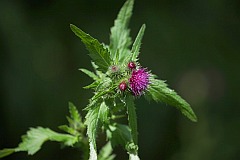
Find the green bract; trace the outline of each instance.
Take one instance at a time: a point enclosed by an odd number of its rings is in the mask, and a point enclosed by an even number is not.
[[[121,9],[117,17],[111,30],[110,42],[109,46],[101,43],[97,40],[74,25],[70,25],[71,30],[79,37],[86,47],[92,60],[93,72],[85,69],[79,69],[93,79],[92,83],[84,87],[86,89],[93,89],[94,93],[93,97],[89,101],[88,106],[84,109],[87,113],[83,122],[81,117],[73,103],[69,103],[69,109],[71,117],[66,117],[70,125],[63,125],[58,128],[66,132],[66,134],[57,133],[47,128],[38,127],[30,129],[22,139],[23,141],[17,148],[0,150],[0,157],[6,156],[14,152],[23,151],[27,151],[30,155],[38,151],[43,143],[48,140],[60,142],[67,146],[80,146],[84,151],[83,159],[98,160],[112,160],[116,156],[111,154],[113,146],[122,145],[126,150],[129,155],[129,159],[134,160],[139,160],[138,153],[138,143],[137,118],[134,101],[136,96],[144,95],[149,100],[153,100],[157,102],[163,102],[177,108],[188,118],[192,121],[196,122],[197,118],[189,104],[183,99],[173,90],[168,88],[165,81],[159,80],[156,76],[149,72],[140,65],[138,56],[140,51],[141,42],[143,37],[146,26],[143,24],[132,45],[130,34],[128,27],[132,12],[134,0],[127,0]],[[107,139],[107,143],[99,153],[96,140],[98,132],[100,129],[106,133]],[[124,118],[127,114],[128,125],[116,123],[116,118]],[[134,67],[130,68],[128,66],[130,61]],[[119,89],[119,84],[124,85]]]

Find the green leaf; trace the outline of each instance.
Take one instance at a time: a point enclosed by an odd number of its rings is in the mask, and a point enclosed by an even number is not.
[[[149,96],[154,100],[158,102],[160,101],[175,107],[181,111],[183,115],[184,115],[190,119],[191,121],[196,122],[197,120],[197,118],[195,114],[189,104],[183,99],[173,90],[168,88],[166,83],[164,81],[156,79],[152,77],[150,79],[150,85],[148,89],[147,95]]]
[[[65,125],[62,125],[58,127],[60,129],[68,133],[73,135],[78,136],[85,131],[85,126],[82,121],[82,118],[78,111],[76,107],[73,103],[69,102],[69,109],[70,117],[66,117],[69,123],[69,126]]]
[[[121,9],[118,15],[116,21],[115,19],[114,25],[111,29],[110,44],[109,48],[111,52],[112,59],[113,59],[116,61],[120,61],[130,54],[130,52],[127,48],[132,44],[130,35],[129,37],[130,30],[128,29],[128,25],[131,17],[133,8],[134,0],[127,0]],[[117,59],[116,58],[119,51],[119,60]]]
[[[144,33],[146,26],[147,25],[143,24],[133,44],[131,52],[132,52],[131,62],[132,61],[137,61],[138,59],[140,49],[141,45],[141,43]]]
[[[121,124],[114,123],[116,124],[114,124],[109,126],[109,130],[107,130],[107,135],[108,139],[112,140],[111,141],[111,143],[113,147],[119,144],[124,147],[129,143],[132,141],[131,131],[130,130],[129,126]]]
[[[96,100],[101,97],[107,94],[114,93],[114,91],[116,87],[112,86],[114,87],[108,88],[105,89],[107,90],[99,91],[92,97],[92,100]]]
[[[98,160],[112,160],[116,157],[114,156],[116,155],[112,154],[113,150],[112,146],[110,142],[108,142],[108,143],[104,145],[100,151],[98,156]]]
[[[106,78],[97,86],[96,91],[98,91],[94,93],[96,94],[90,99],[95,100],[96,100],[101,97],[107,94],[113,93],[114,95],[115,91],[115,90],[117,86],[115,85],[113,85],[113,83],[111,79],[110,78]]]
[[[8,148],[0,150],[0,158],[6,157],[7,156],[15,152],[15,148]]]
[[[82,123],[82,118],[78,111],[76,107],[73,103],[69,102],[69,111],[71,118],[67,117],[67,118],[69,122],[69,126],[75,130],[76,131],[81,131],[85,130],[85,126],[83,122]]]
[[[62,125],[58,127],[60,130],[61,128],[61,130],[73,135],[76,135],[76,130],[66,125]]]
[[[73,146],[77,141],[78,143],[78,138],[74,136],[67,134],[63,134],[55,132],[47,128],[37,127],[39,128],[32,128],[28,131],[26,135],[22,136],[22,141],[16,149],[15,147],[15,152],[22,151],[27,151],[29,155],[32,155],[36,153],[41,147],[43,143],[49,140],[50,141],[55,141],[60,142],[67,146]]]
[[[88,85],[83,87],[85,89],[95,89],[99,86],[100,82],[98,81],[94,81],[94,82]]]
[[[89,52],[89,56],[92,58],[95,63],[99,68],[98,69],[104,72],[106,72],[111,64],[111,61],[110,54],[108,51],[108,49],[104,48],[103,44],[100,44],[98,40],[95,39],[88,34],[87,34],[80,29],[74,25],[71,24],[70,26],[71,30],[75,33],[75,35],[79,37],[85,45]]]
[[[91,62],[92,66],[94,69],[96,73],[96,74],[100,79],[104,79],[106,76],[106,75],[97,69],[99,68],[92,60]]]
[[[99,80],[99,77],[97,75],[90,71],[86,69],[78,69],[87,75],[94,80],[97,80],[95,81]]]
[[[82,123],[82,119],[76,107],[73,103],[69,102],[69,109],[70,115],[74,122],[77,123]]]
[[[85,123],[87,126],[87,134],[89,138],[90,154],[90,156],[93,160],[97,155],[96,138],[97,130],[100,126],[99,125],[101,121],[103,124],[108,121],[108,117],[109,109],[106,105],[105,102],[102,102],[100,105],[96,106],[95,107],[90,109],[87,114],[85,118],[86,119]]]
[[[135,108],[134,99],[133,101],[133,96],[129,95],[128,95],[126,99],[126,101],[128,116],[129,126],[131,130],[131,134],[133,139],[134,144],[137,145],[138,141],[137,123],[137,118]]]
[[[111,79],[111,78],[106,77],[103,79],[102,80],[98,87],[97,86],[97,91],[104,91],[110,87],[113,83]]]

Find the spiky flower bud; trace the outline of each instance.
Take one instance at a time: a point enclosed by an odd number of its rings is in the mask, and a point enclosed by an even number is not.
[[[129,81],[130,88],[134,96],[139,96],[143,94],[143,93],[147,88],[149,84],[149,73],[145,70],[147,69],[140,68],[142,69],[134,70],[133,70],[130,78]]]
[[[129,62],[128,64],[128,68],[132,70],[132,69],[136,69],[136,66],[134,62]]]
[[[115,65],[114,65],[110,67],[112,73],[115,73],[119,71],[119,67]]]
[[[125,81],[124,81],[119,84],[119,88],[121,91],[125,91],[127,89],[127,85]]]

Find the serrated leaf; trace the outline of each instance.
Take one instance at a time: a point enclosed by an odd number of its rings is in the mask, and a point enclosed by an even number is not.
[[[0,158],[6,157],[7,156],[15,152],[15,148],[6,148],[1,150],[0,151]]]
[[[109,48],[111,52],[112,60],[113,58],[116,62],[121,60],[127,56],[130,52],[127,48],[129,47],[132,42],[131,41],[131,37],[129,36],[130,30],[128,29],[128,25],[131,17],[133,8],[134,0],[127,0],[123,6],[118,14],[117,18],[114,22],[114,25],[111,29],[110,44]],[[116,58],[119,51],[119,60],[117,59]]]
[[[96,69],[97,71],[99,67],[94,63],[96,62],[91,61],[92,66],[96,72]]]
[[[60,130],[61,128],[61,130],[73,135],[76,135],[76,130],[66,125],[62,125],[58,127]]]
[[[100,83],[99,81],[94,81],[94,82],[88,85],[83,87],[85,89],[96,89],[96,87],[98,87]]]
[[[146,26],[147,25],[143,24],[139,31],[139,32],[134,42],[131,50],[132,54],[131,61],[137,61],[138,59],[140,49],[142,40]]]
[[[150,86],[149,86],[147,94],[154,100],[158,102],[163,102],[170,105],[175,107],[181,111],[183,115],[184,115],[190,119],[191,121],[196,122],[197,120],[197,118],[195,114],[189,104],[183,99],[173,90],[167,87],[167,85],[164,81],[153,78],[150,78]]]
[[[21,151],[27,151],[29,155],[32,155],[36,153],[41,147],[44,142],[49,141],[55,141],[60,142],[67,146],[73,146],[77,141],[78,143],[78,138],[74,136],[68,134],[64,134],[58,133],[53,131],[48,128],[36,127],[38,128],[30,128],[26,135],[22,136],[22,141],[19,145],[15,150],[16,152]]]
[[[124,147],[125,147],[127,143],[131,142],[132,140],[131,132],[129,126],[121,124],[116,124],[116,123],[114,124],[109,126],[109,130],[107,132],[107,136],[109,140],[110,138],[111,142],[111,143],[113,147],[119,144],[123,146]]]
[[[103,48],[105,47],[103,45],[99,43],[99,41],[95,39],[88,34],[87,34],[80,29],[74,25],[71,24],[70,26],[71,30],[75,33],[75,35],[79,37],[85,45],[89,52],[89,55],[99,68],[98,69],[104,72],[106,72],[111,64],[111,62],[110,53],[109,53],[107,48]]]
[[[94,80],[97,80],[95,81],[99,80],[99,77],[94,73],[86,69],[80,68],[82,69],[78,69],[87,75]]]
[[[110,88],[110,86],[112,82],[113,81],[104,81],[97,87],[97,91],[98,90],[92,98],[92,100],[95,100],[107,94],[113,93],[114,95],[116,87],[117,86],[111,86]]]
[[[69,109],[70,117],[68,116],[66,116],[67,120],[69,124],[69,126],[65,125],[62,125],[58,127],[60,129],[72,135],[77,136],[81,135],[85,130],[85,126],[82,121],[82,118],[78,111],[76,107],[73,103],[69,102]]]
[[[99,67],[92,61],[91,60],[92,67],[93,67],[95,71],[97,76],[101,79],[103,79],[107,76],[103,73],[101,72],[103,71],[98,70]]]
[[[107,77],[103,79],[102,80],[97,88],[97,91],[100,91],[105,90],[110,87],[113,83],[111,79]]]
[[[108,115],[109,109],[106,105],[105,102],[102,102],[100,105],[90,109],[89,110],[85,118],[86,119],[85,123],[87,126],[87,134],[89,138],[90,152],[90,157],[94,157],[95,158],[97,151],[96,142],[96,138],[97,130],[100,126],[99,127],[100,122],[105,123],[108,119]]]
[[[76,122],[77,122],[81,123],[82,121],[82,119],[76,107],[73,103],[69,102],[69,111],[72,119]]]
[[[73,129],[74,131],[75,129],[75,134],[73,135],[78,135],[78,132],[84,131],[85,129],[85,127],[82,121],[82,118],[78,111],[76,107],[73,103],[69,102],[69,109],[70,117],[66,116],[68,117],[66,117],[69,123],[69,127]],[[65,129],[67,128],[63,128],[61,129]],[[69,129],[68,131],[70,131]]]
[[[109,121],[109,109],[105,102],[103,102],[100,107],[100,109],[99,118],[102,124],[107,124]]]
[[[112,160],[116,157],[114,156],[116,155],[112,154],[113,150],[112,146],[110,142],[108,142],[108,143],[104,145],[100,151],[98,156],[98,160]]]

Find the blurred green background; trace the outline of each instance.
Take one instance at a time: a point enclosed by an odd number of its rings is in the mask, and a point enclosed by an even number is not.
[[[167,83],[191,104],[199,119],[199,123],[191,123],[174,108],[162,104],[150,103],[142,99],[137,99],[137,110],[139,126],[139,133],[140,157],[145,160],[240,160],[240,117],[239,84],[240,78],[239,74],[240,46],[240,0],[185,0],[181,1],[173,0],[136,0],[133,17],[130,25],[131,29],[131,35],[134,39],[142,23],[146,23],[147,27],[143,41],[140,58],[141,64],[151,70],[162,79],[168,79]],[[86,106],[92,92],[81,88],[92,81],[77,68],[84,68],[91,69],[90,60],[84,46],[69,28],[69,24],[73,23],[102,42],[109,44],[110,28],[124,0],[73,0],[69,1],[65,0],[0,0],[0,69],[1,73],[0,86],[1,99],[0,110],[0,148],[15,147],[20,142],[20,138],[30,127],[43,126],[58,131],[57,126],[67,123],[65,117],[68,113],[68,101],[75,103],[80,110]],[[9,160],[19,159],[34,160],[52,159],[67,160],[80,159],[80,151],[69,148],[63,150],[59,149],[59,145],[53,142],[47,142],[41,151],[33,156],[29,156],[25,153],[17,153],[4,159]],[[121,148],[117,148],[117,160],[124,160],[128,157]]]

